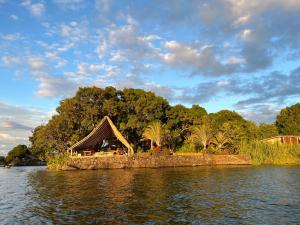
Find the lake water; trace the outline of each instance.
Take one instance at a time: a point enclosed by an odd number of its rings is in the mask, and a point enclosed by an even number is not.
[[[300,166],[269,167],[208,167],[186,168],[140,169],[119,169],[111,170],[50,172],[42,167],[23,167],[7,169],[0,168],[0,224],[155,224],[300,224]]]

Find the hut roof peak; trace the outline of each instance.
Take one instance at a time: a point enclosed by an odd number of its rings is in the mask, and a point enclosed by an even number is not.
[[[114,136],[128,149],[128,153],[131,154],[133,153],[133,149],[131,145],[129,143],[123,136],[108,116],[104,116],[104,117],[90,133],[85,137],[81,140],[70,147],[70,149],[75,150],[81,150],[85,148],[92,147],[101,142],[105,139],[109,137]]]

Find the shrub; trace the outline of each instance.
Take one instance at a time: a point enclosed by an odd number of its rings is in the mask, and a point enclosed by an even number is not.
[[[61,154],[63,155],[58,155],[54,157],[50,158],[48,158],[47,165],[50,170],[59,170],[67,165],[67,163],[69,159],[69,155],[65,154]]]
[[[199,151],[196,151],[200,149],[200,148],[198,145],[198,149],[193,142],[189,141],[185,141],[184,143],[178,151],[175,152],[178,153],[195,153]]]

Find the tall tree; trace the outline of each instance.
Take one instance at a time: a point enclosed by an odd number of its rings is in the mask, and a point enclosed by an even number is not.
[[[43,158],[56,154],[65,152],[66,149],[84,137],[89,133],[104,116],[109,116],[116,125],[128,140],[133,143],[136,148],[140,145],[140,140],[145,127],[151,122],[157,120],[164,122],[167,120],[166,111],[170,108],[169,104],[164,98],[157,96],[153,93],[144,91],[140,89],[125,89],[121,91],[111,87],[103,88],[91,87],[80,88],[74,97],[68,98],[60,102],[60,104],[57,108],[57,114],[50,119],[48,123],[36,128],[30,138],[33,152]]]
[[[183,143],[185,139],[185,137],[190,135],[190,130],[189,128],[194,125],[202,123],[201,122],[201,121],[207,114],[206,110],[198,105],[194,105],[190,108],[188,108],[184,106],[179,104],[172,107],[166,112],[167,120],[167,125],[166,123],[167,128],[170,132],[168,137],[170,146],[174,149],[180,147]]]
[[[276,125],[280,134],[289,135],[300,135],[300,103],[298,103],[296,104],[285,108],[281,110],[278,116],[277,115]]]
[[[241,141],[246,141],[253,140],[258,138],[258,129],[255,123],[246,120],[240,115],[238,113],[227,110],[222,110],[218,112],[210,114],[209,115],[211,122],[214,135],[215,134],[219,131],[224,129],[225,125],[226,129],[230,130],[230,137],[232,141],[233,145],[237,147]]]

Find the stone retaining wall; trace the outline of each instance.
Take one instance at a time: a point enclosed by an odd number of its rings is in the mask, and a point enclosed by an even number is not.
[[[120,156],[98,157],[92,157],[88,156],[84,157],[74,157],[70,158],[64,170],[73,169],[100,169],[123,168],[147,168],[170,167],[199,166],[212,165],[248,165],[252,164],[251,160],[245,156],[235,155],[207,155],[203,156],[173,155],[171,156]]]

